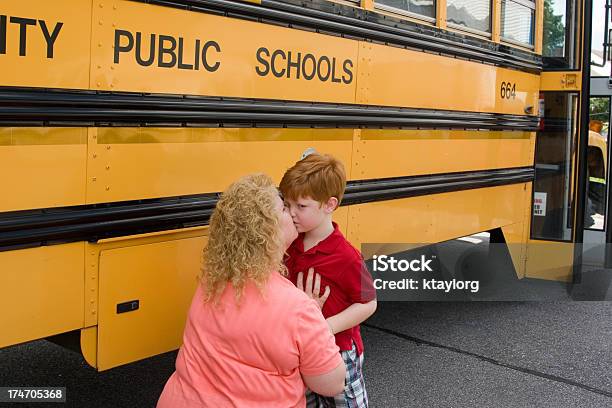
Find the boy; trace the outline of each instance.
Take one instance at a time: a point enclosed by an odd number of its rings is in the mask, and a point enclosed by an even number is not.
[[[346,185],[346,178],[343,164],[331,156],[312,153],[298,162],[286,172],[280,184],[280,190],[299,234],[287,251],[286,264],[289,271],[289,278],[294,284],[302,286],[303,273],[312,268],[319,275],[315,280],[315,296],[319,296],[319,287],[327,287],[322,299],[329,295],[322,308],[322,312],[333,334],[347,368],[347,373],[344,392],[332,398],[322,396],[308,392],[307,397],[307,407],[367,407],[368,403],[362,371],[363,347],[359,324],[373,314],[376,309],[375,291],[371,277],[365,266],[360,252],[349,243],[332,220],[332,213],[340,204]]]

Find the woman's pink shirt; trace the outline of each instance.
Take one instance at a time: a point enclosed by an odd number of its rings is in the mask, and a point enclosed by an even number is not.
[[[252,284],[247,285],[239,306],[235,304],[233,287],[229,284],[217,306],[203,302],[203,290],[198,286],[190,308],[183,337],[183,344],[178,354],[175,371],[167,382],[158,402],[158,408],[207,407],[305,407],[305,387],[301,375],[320,375],[330,372],[342,363],[338,348],[316,303],[277,272],[273,272],[266,285],[264,295]]]

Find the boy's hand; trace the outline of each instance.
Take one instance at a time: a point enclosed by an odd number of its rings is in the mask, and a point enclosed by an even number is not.
[[[310,297],[316,301],[319,308],[321,309],[326,301],[330,293],[330,289],[327,285],[324,292],[322,296],[320,293],[320,287],[321,279],[319,274],[314,273],[314,270],[311,266],[308,271],[306,282],[306,286],[304,288],[303,279],[303,272],[299,272],[297,278],[297,285],[298,289],[302,290]],[[313,275],[314,277],[314,288],[313,285]]]

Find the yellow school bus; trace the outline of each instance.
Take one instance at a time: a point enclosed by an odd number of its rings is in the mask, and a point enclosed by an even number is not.
[[[278,180],[308,147],[334,155],[345,163],[349,180],[345,198],[334,218],[355,247],[365,242],[434,243],[489,230],[508,242],[517,277],[573,280],[574,244],[579,241],[580,201],[568,206],[564,200],[584,193],[582,150],[565,151],[567,138],[585,144],[579,134],[583,21],[589,9],[575,0],[565,16],[575,35],[567,38],[560,56],[555,48],[545,51],[546,0],[411,1],[184,0],[158,1],[97,0],[5,1],[0,4],[0,186],[0,347],[46,338],[78,347],[89,364],[101,371],[177,348],[200,265],[200,252],[206,241],[208,220],[220,191],[242,174],[264,171]],[[535,195],[549,204],[547,216],[531,209]],[[540,135],[537,127],[549,117],[564,119]],[[545,72],[546,57],[555,62],[551,72]]]

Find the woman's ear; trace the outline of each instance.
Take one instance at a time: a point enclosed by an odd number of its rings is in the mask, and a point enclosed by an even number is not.
[[[330,213],[334,211],[338,206],[338,199],[335,197],[330,197],[325,205],[325,208],[326,212]]]

